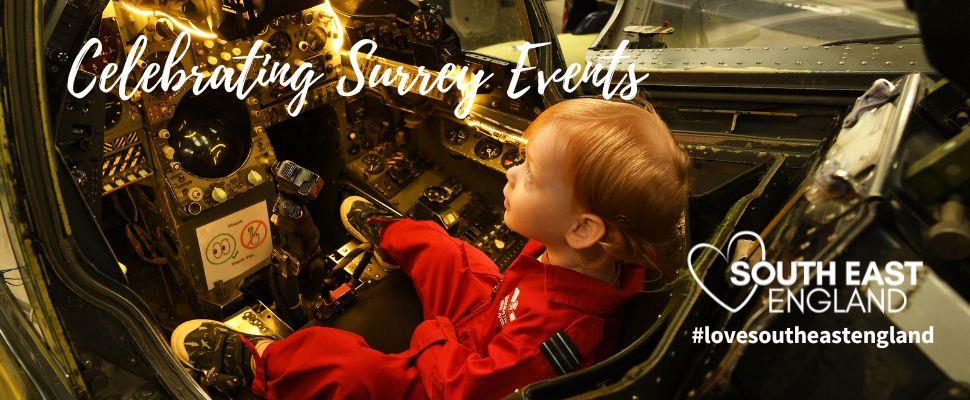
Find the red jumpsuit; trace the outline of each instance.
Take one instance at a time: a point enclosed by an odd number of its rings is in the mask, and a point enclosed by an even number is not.
[[[380,246],[412,279],[424,307],[425,320],[414,330],[410,348],[401,354],[385,354],[370,348],[360,335],[323,326],[305,329],[268,346],[256,362],[253,392],[272,399],[340,398],[419,399],[465,398],[486,399],[501,398],[530,383],[593,364],[611,354],[616,338],[622,306],[643,288],[643,268],[627,268],[620,290],[601,281],[565,268],[541,263],[535,258],[544,250],[540,243],[531,241],[503,275],[486,255],[476,248],[450,236],[437,224],[427,221],[401,220],[385,226]],[[549,342],[557,333],[566,335],[574,347],[550,353],[569,356],[549,358],[548,352],[563,341]],[[563,371],[566,360],[579,361]]]

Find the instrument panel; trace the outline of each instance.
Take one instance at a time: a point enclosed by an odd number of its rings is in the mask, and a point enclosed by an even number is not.
[[[127,234],[112,246],[133,247],[139,258],[122,260],[129,266],[149,261],[167,263],[177,286],[164,286],[165,298],[183,298],[191,305],[192,317],[227,318],[249,304],[242,292],[275,264],[265,246],[278,248],[280,238],[263,231],[277,194],[271,169],[280,160],[299,158],[307,165],[340,164],[339,173],[328,175],[324,191],[338,192],[337,196],[364,195],[403,214],[438,222],[453,235],[484,251],[504,270],[518,254],[527,241],[504,226],[499,182],[508,169],[520,162],[521,131],[538,110],[539,98],[504,99],[500,82],[475,94],[475,108],[467,120],[455,120],[453,111],[459,98],[439,93],[398,95],[395,91],[367,90],[350,97],[337,94],[337,81],[346,71],[348,43],[370,38],[379,44],[372,66],[435,69],[447,62],[508,77],[511,64],[479,54],[462,52],[459,38],[446,23],[440,6],[399,2],[396,15],[360,15],[319,5],[272,17],[260,25],[243,13],[223,18],[221,29],[234,20],[232,35],[183,18],[170,1],[156,6],[111,2],[97,36],[106,44],[101,55],[84,63],[84,70],[95,75],[111,63],[122,63],[136,51],[137,62],[125,85],[133,88],[142,77],[179,58],[178,35],[190,29],[191,44],[174,68],[200,71],[205,77],[225,70],[253,81],[259,62],[265,67],[277,61],[295,69],[306,65],[324,77],[308,90],[300,113],[294,116],[287,107],[297,93],[286,86],[257,86],[244,98],[218,87],[196,94],[190,84],[177,90],[134,91],[128,100],[109,93],[105,98],[100,190],[109,218],[115,213],[128,221]],[[322,253],[336,261],[356,246],[351,242],[321,242]],[[159,290],[158,284],[136,279],[132,283],[145,293]],[[320,224],[325,236],[346,236],[338,226]],[[130,197],[133,210],[117,207],[118,199]],[[259,55],[250,69],[243,62],[250,53]],[[148,39],[143,48],[135,46],[140,35]],[[475,181],[484,173],[490,177],[485,185]],[[388,273],[365,273],[374,281]],[[329,211],[310,209],[315,216]],[[458,164],[441,163],[443,157]]]

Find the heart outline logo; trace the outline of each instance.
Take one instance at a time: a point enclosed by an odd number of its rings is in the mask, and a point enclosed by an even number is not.
[[[758,286],[757,284],[752,282],[752,286],[748,294],[742,302],[735,307],[731,307],[724,302],[708,288],[698,276],[693,266],[693,256],[696,250],[703,248],[707,248],[713,250],[724,259],[728,261],[727,257],[719,248],[707,243],[699,243],[691,248],[688,254],[688,269],[691,275],[703,291],[718,304],[731,313],[735,313],[746,305],[752,298]],[[765,261],[766,248],[760,235],[752,231],[739,231],[732,236],[728,243],[727,248],[730,251],[733,247],[734,243],[739,237],[746,236],[751,236],[755,238],[760,246],[761,250],[761,261]]]

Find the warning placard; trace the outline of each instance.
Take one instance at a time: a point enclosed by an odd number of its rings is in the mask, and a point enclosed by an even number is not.
[[[207,285],[210,290],[218,280],[228,281],[256,266],[270,257],[272,252],[272,240],[270,231],[266,201],[262,201],[198,228],[196,230]]]

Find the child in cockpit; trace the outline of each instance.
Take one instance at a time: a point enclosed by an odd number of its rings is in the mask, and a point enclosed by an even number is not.
[[[396,265],[412,278],[423,305],[425,321],[415,329],[408,351],[387,355],[370,348],[360,335],[324,327],[305,328],[280,341],[241,334],[214,320],[188,321],[173,332],[172,345],[177,356],[192,367],[229,376],[267,398],[465,398],[488,399],[503,397],[531,382],[569,373],[596,363],[613,353],[623,305],[643,289],[645,267],[658,269],[669,278],[673,271],[659,262],[655,249],[669,238],[687,203],[689,159],[656,113],[634,105],[595,99],[566,100],[545,110],[526,130],[525,162],[507,171],[504,220],[508,227],[531,240],[503,275],[488,257],[473,246],[452,237],[434,222],[396,218],[360,197],[349,197],[341,207],[345,226],[356,238],[379,245],[378,262]]]

